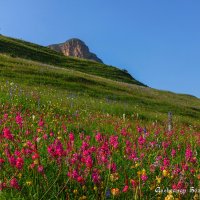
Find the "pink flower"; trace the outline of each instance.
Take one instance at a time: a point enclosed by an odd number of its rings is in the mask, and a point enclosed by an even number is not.
[[[95,184],[96,184],[100,183],[101,179],[100,175],[97,169],[94,169],[92,175],[92,179]]]
[[[79,176],[78,172],[75,168],[75,171],[74,169],[71,175],[71,176],[73,179],[77,179]]]
[[[21,128],[22,126],[23,121],[22,123],[22,118],[19,112],[16,117],[16,122]]]
[[[176,153],[176,150],[174,149],[172,149],[171,153],[172,157],[175,157]]]
[[[128,185],[125,185],[122,191],[122,192],[126,193],[128,191],[129,187]]]
[[[139,145],[143,145],[146,141],[146,139],[141,135],[138,139],[138,141]]]
[[[16,178],[12,178],[10,181],[10,186],[18,190],[20,190],[20,187]]]
[[[5,187],[6,189],[6,183],[4,182],[0,182],[0,191],[2,191]]]
[[[84,182],[84,178],[82,176],[78,176],[77,181],[77,182],[82,183]]]
[[[53,137],[54,133],[52,132],[50,132],[50,136]]]
[[[10,156],[8,159],[9,162],[12,167],[14,167],[16,164],[16,160],[14,156]]]
[[[187,169],[189,168],[187,164],[182,164],[182,169],[185,171],[189,170]]]
[[[21,156],[21,152],[17,150],[15,150],[14,155],[20,157]]]
[[[87,156],[85,159],[85,163],[88,168],[92,168],[93,164],[93,161],[91,156]]]
[[[5,162],[6,161],[2,158],[0,158],[0,169],[1,167]]]
[[[4,120],[7,120],[8,116],[8,114],[6,112],[4,115]]]
[[[121,134],[124,136],[128,135],[127,134],[127,132],[125,128],[124,127],[121,131]]]
[[[38,123],[38,126],[43,127],[44,126],[44,122],[42,118],[41,117]]]
[[[39,165],[37,169],[38,172],[40,173],[44,173],[44,167],[41,165]]]
[[[19,156],[16,160],[16,168],[21,170],[22,169],[24,164],[24,160],[20,157]]]
[[[109,141],[111,146],[115,149],[117,148],[119,143],[118,142],[118,136],[112,135],[114,136],[110,136]]]
[[[117,165],[114,163],[109,164],[111,163],[108,164],[108,169],[113,173],[115,173],[117,170]]]
[[[39,154],[35,153],[32,155],[32,159],[35,160],[39,158]]]
[[[4,138],[8,139],[9,140],[13,140],[14,138],[14,137],[11,133],[9,128],[5,127],[3,130],[3,134]]]
[[[130,182],[133,187],[136,187],[137,185],[136,181],[132,179],[131,178]]]
[[[165,149],[167,149],[169,145],[169,142],[163,141],[162,143],[162,147]]]
[[[143,128],[138,126],[137,129],[138,133],[141,133],[143,130]]]
[[[102,138],[101,133],[97,133],[95,137],[96,141],[99,142],[103,139]]]
[[[48,139],[48,135],[46,134],[44,134],[43,137],[44,140],[47,140]]]
[[[168,158],[164,158],[163,163],[164,167],[168,167],[170,164],[170,160]]]
[[[71,142],[73,142],[75,138],[74,139],[74,134],[73,133],[69,133],[69,138]]]
[[[146,174],[142,174],[141,177],[142,181],[146,182],[145,181],[149,178],[148,177]]]
[[[193,154],[191,149],[189,147],[186,149],[185,156],[185,157],[188,162],[191,158]]]

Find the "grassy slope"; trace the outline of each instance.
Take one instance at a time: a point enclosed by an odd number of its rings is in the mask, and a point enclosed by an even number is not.
[[[75,70],[107,78],[114,80],[130,83],[141,85],[143,85],[143,84],[136,80],[129,74],[115,67],[109,66],[95,62],[87,60],[67,57],[48,48],[31,43],[20,40],[7,37],[0,35],[0,53],[3,53],[11,55],[13,57],[19,57],[32,60],[41,62],[53,65],[64,67]]]
[[[62,102],[62,109],[59,105],[59,109],[64,110],[69,102],[67,99],[71,94],[76,96],[75,101],[76,106],[73,110],[80,109],[85,104],[89,110],[94,111],[108,112],[114,114],[121,115],[124,113],[128,114],[139,113],[144,119],[157,120],[162,120],[165,118],[168,111],[172,111],[179,120],[190,123],[198,123],[200,116],[200,99],[186,95],[180,95],[169,92],[160,91],[145,87],[111,80],[104,78],[75,71],[64,68],[57,67],[41,63],[18,58],[14,58],[9,56],[0,54],[0,80],[3,84],[7,81],[12,81],[20,85],[20,87],[25,88],[30,91],[33,90],[40,93],[45,101],[49,99],[56,103],[58,100]]]

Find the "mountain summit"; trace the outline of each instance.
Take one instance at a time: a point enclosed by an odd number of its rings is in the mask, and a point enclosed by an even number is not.
[[[48,47],[55,51],[63,53],[66,56],[70,56],[75,57],[92,60],[101,63],[103,63],[103,61],[96,56],[96,54],[90,52],[90,51],[87,45],[81,40],[76,38],[71,38],[73,39],[68,40],[65,42],[60,44],[56,44],[50,45]]]

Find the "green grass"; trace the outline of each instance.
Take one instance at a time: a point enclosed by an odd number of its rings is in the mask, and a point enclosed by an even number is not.
[[[120,116],[124,113],[127,115],[135,115],[138,113],[142,120],[163,121],[166,117],[168,111],[172,111],[176,118],[177,118],[184,123],[189,124],[198,123],[200,116],[199,109],[200,111],[200,101],[199,99],[189,95],[181,95],[169,92],[161,91],[141,86],[116,81],[76,71],[27,60],[19,58],[14,58],[7,55],[0,55],[0,80],[2,84],[8,81],[15,83],[25,90],[30,91],[35,90],[36,93],[41,93],[41,97],[45,101],[51,99],[54,103],[58,103],[58,99],[63,99],[62,108],[58,108],[61,110],[68,106],[65,105],[65,99],[70,95],[75,96],[74,100],[74,105],[79,108],[81,107],[83,102],[90,102],[87,108],[94,112],[99,111]]]

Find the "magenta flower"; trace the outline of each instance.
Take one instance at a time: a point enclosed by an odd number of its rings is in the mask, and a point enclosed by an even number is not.
[[[20,157],[19,156],[16,160],[16,168],[20,170],[22,169],[24,164],[24,160]]]
[[[0,158],[0,169],[1,167],[5,162],[6,161],[2,158]]]
[[[122,192],[126,193],[128,191],[129,187],[128,185],[125,185],[122,191]]]
[[[185,156],[186,160],[189,161],[191,159],[193,154],[191,149],[189,147],[186,149]]]
[[[71,142],[73,142],[75,138],[73,133],[69,133],[69,138]]]
[[[174,158],[176,154],[176,150],[174,149],[172,149],[171,154],[173,158]]]
[[[43,127],[44,126],[44,122],[42,118],[41,117],[38,123],[38,126]]]
[[[41,165],[39,165],[37,169],[38,172],[40,173],[44,173],[44,167]]]
[[[146,174],[142,174],[141,177],[142,181],[146,182],[145,181],[149,178],[148,177]]]
[[[96,141],[99,142],[102,140],[102,136],[101,133],[98,132],[95,137]]]
[[[143,145],[146,141],[146,139],[141,135],[138,139],[138,141],[139,145]]]
[[[138,126],[137,129],[138,133],[141,133],[143,130],[143,128]]]
[[[16,122],[21,128],[23,123],[22,121],[22,118],[19,112],[16,117]]]
[[[100,183],[101,179],[101,177],[97,169],[94,169],[92,175],[92,179],[94,183],[95,184],[96,184]]]
[[[44,140],[47,140],[48,139],[48,135],[46,134],[44,134],[43,137]]]
[[[10,186],[18,190],[20,190],[20,187],[16,178],[12,178],[10,181]]]
[[[0,182],[0,191],[2,191],[5,187],[6,189],[6,183],[4,182]]]
[[[3,134],[4,138],[8,139],[9,140],[13,140],[14,138],[14,137],[11,133],[9,128],[5,127],[3,130]]]
[[[119,143],[118,142],[118,136],[112,135],[114,136],[110,136],[109,140],[110,144],[114,149],[118,148]]]
[[[8,159],[9,162],[12,167],[14,167],[16,164],[16,158],[14,156],[10,156]]]
[[[164,158],[163,163],[164,167],[168,167],[170,164],[170,160],[168,158]]]

